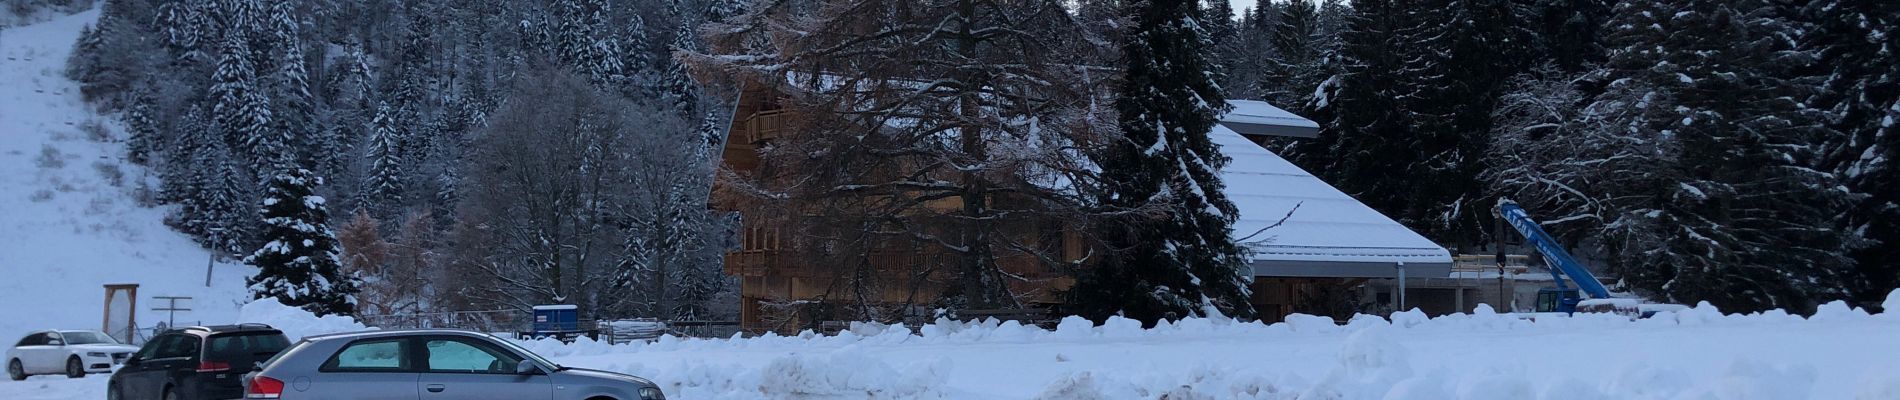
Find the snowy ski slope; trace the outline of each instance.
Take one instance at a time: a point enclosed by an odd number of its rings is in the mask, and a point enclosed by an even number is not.
[[[141,179],[157,184],[149,171],[123,160],[123,134],[115,117],[96,115],[79,97],[77,84],[63,76],[64,63],[82,26],[94,22],[96,10],[0,31],[0,113],[0,340],[9,344],[27,331],[47,328],[100,329],[103,319],[104,283],[141,283],[138,321],[145,326],[164,320],[166,313],[152,312],[151,296],[192,296],[191,312],[178,314],[179,322],[230,322],[245,294],[243,279],[253,269],[242,265],[217,265],[212,287],[204,286],[208,253],[185,236],[163,225],[164,209],[141,207],[131,194]],[[103,124],[112,137],[100,142],[80,129],[90,120]]]

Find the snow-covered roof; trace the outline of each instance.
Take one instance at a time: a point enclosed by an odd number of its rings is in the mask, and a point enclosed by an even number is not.
[[[1452,259],[1446,249],[1337,189],[1274,153],[1260,146],[1229,127],[1228,117],[1210,132],[1210,138],[1232,159],[1222,172],[1227,195],[1240,211],[1234,230],[1236,239],[1253,250],[1255,274],[1259,276],[1336,276],[1361,277],[1394,274],[1392,266],[1398,263],[1425,268],[1407,275],[1417,277],[1448,274]],[[1349,268],[1340,264],[1356,264],[1351,271],[1340,270],[1329,273],[1328,268]],[[1262,231],[1283,218],[1287,219],[1283,225]]]
[[[1252,100],[1228,100],[1233,109],[1222,117],[1222,123],[1237,132],[1246,135],[1265,135],[1310,138],[1317,137],[1319,127],[1317,123],[1262,101]]]

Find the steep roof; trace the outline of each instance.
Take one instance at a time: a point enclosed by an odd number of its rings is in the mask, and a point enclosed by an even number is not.
[[[1253,250],[1257,276],[1281,275],[1271,270],[1273,264],[1313,266],[1317,263],[1373,263],[1384,269],[1401,262],[1411,265],[1450,265],[1451,259],[1447,250],[1403,225],[1362,203],[1281,157],[1253,142],[1229,126],[1234,118],[1259,123],[1255,115],[1236,115],[1230,112],[1209,136],[1232,160],[1222,172],[1227,194],[1240,212],[1234,230],[1236,239]],[[1289,113],[1297,121],[1283,120],[1282,124],[1296,128],[1313,123]],[[1318,274],[1307,272],[1290,276],[1360,276],[1364,273]],[[1286,221],[1279,226],[1261,231],[1282,219]]]

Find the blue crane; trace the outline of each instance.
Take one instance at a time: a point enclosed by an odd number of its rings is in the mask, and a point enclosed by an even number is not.
[[[1495,210],[1498,216],[1514,228],[1535,248],[1542,254],[1554,279],[1555,287],[1540,289],[1536,308],[1538,312],[1575,312],[1581,299],[1577,292],[1566,287],[1565,276],[1569,277],[1584,294],[1596,299],[1612,298],[1609,292],[1595,276],[1576,260],[1534,220],[1530,218],[1524,209],[1512,200],[1500,198]],[[1500,245],[1499,252],[1503,251]]]

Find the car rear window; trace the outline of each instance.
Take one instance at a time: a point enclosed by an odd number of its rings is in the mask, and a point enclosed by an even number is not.
[[[307,340],[300,340],[283,350],[262,362],[260,365],[268,366],[277,360],[297,351],[298,350],[310,342]]]
[[[237,360],[262,360],[275,355],[288,347],[290,343],[286,337],[280,333],[275,331],[266,332],[246,332],[217,335],[210,337],[207,341],[205,352],[207,359],[216,361]]]

